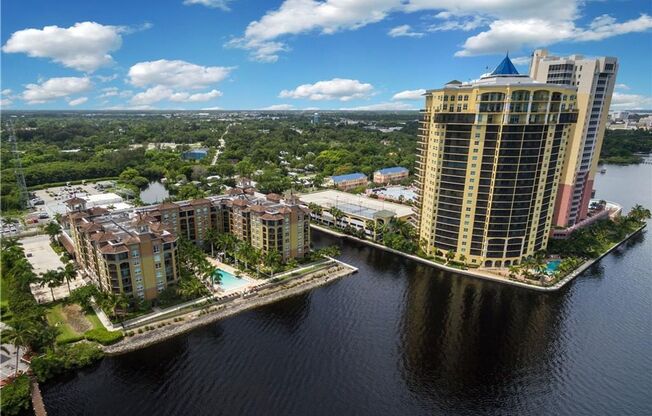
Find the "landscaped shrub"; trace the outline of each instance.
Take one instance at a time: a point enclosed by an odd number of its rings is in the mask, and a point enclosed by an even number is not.
[[[40,356],[34,357],[31,363],[31,368],[39,381],[42,382],[59,374],[86,366],[103,357],[103,353],[98,345],[84,342],[60,347],[55,351],[50,351]]]
[[[31,403],[31,396],[30,398],[31,388],[30,381],[27,375],[21,375],[10,384],[2,388],[1,398],[2,412],[5,415],[16,415],[29,408]]]
[[[64,338],[59,339],[55,342],[59,345],[70,344],[84,339],[84,335],[79,335],[75,336],[72,336]]]
[[[110,345],[115,343],[122,339],[123,335],[121,331],[109,331],[104,328],[95,328],[95,329],[88,331],[84,334],[85,338],[91,341],[95,341],[100,343],[103,345]]]

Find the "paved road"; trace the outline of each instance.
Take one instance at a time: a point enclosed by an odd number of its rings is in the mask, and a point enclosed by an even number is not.
[[[224,133],[222,135],[219,140],[220,144],[216,151],[215,155],[212,161],[211,165],[215,165],[217,161],[219,156],[223,150],[225,146],[225,142],[224,138],[228,132],[230,127],[232,126],[232,124],[228,124],[226,129]]]

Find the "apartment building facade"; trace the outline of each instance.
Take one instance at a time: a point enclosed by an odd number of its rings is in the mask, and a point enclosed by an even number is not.
[[[164,229],[158,220],[146,214],[130,214],[126,212],[117,212],[113,213],[103,209],[86,209],[82,198],[73,198],[69,204],[69,211],[64,222],[65,229],[71,237],[75,247],[77,263],[96,283],[101,290],[144,300],[154,300],[167,286],[176,284],[179,278],[178,267],[177,236]]]
[[[398,167],[394,167],[384,168],[374,172],[373,178],[373,182],[377,184],[387,184],[392,183],[399,182],[409,177],[409,171],[407,168],[396,166]]]
[[[330,186],[334,186],[342,190],[349,190],[358,187],[363,186],[367,186],[368,180],[366,175],[358,172],[349,174],[332,176],[324,185]]]
[[[589,203],[592,196],[594,180],[607,122],[609,109],[618,71],[618,60],[613,57],[590,58],[577,55],[566,57],[551,56],[546,49],[538,49],[533,53],[529,76],[536,81],[572,86],[577,89],[578,120],[574,135],[569,142],[557,196],[553,220],[555,225],[561,227],[569,227],[587,218]]]
[[[260,250],[264,254],[277,250],[283,262],[308,255],[310,248],[310,211],[295,198],[282,199],[278,194],[264,197],[247,194],[243,192],[186,201],[164,203],[136,209],[111,211],[101,208],[86,208],[86,201],[82,198],[73,198],[67,201],[68,211],[63,221],[65,231],[71,238],[79,266],[86,271],[102,290],[145,300],[153,300],[167,287],[178,282],[179,276],[177,247],[179,238],[184,238],[202,247],[207,243],[209,229],[219,233],[228,233]]]
[[[451,81],[442,88],[428,91],[419,134],[417,168],[418,193],[417,222],[420,245],[424,251],[433,255],[453,251],[456,259],[481,267],[508,267],[546,247],[552,223],[553,208],[567,144],[573,133],[577,116],[575,87],[539,83],[524,75],[520,75],[507,56],[494,71],[470,82]]]

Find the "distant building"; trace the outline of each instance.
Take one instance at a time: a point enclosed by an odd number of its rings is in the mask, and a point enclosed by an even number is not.
[[[379,184],[385,184],[399,182],[405,179],[409,176],[409,169],[402,167],[389,167],[374,172],[373,182]]]
[[[319,124],[320,118],[320,114],[317,112],[313,113],[312,124],[316,125]]]
[[[181,157],[186,160],[202,160],[207,157],[208,151],[207,149],[195,149],[184,152]]]
[[[652,130],[652,116],[648,116],[640,119],[639,120],[637,124],[637,127],[644,130]]]
[[[361,195],[355,195],[335,190],[324,190],[300,196],[302,203],[319,205],[320,210],[311,210],[312,221],[326,225],[344,228],[349,227],[359,231],[364,231],[367,236],[374,236],[377,227],[371,227],[372,224],[377,225],[386,224],[394,218],[400,219],[411,222],[414,215],[412,208],[408,206],[384,201]],[[342,212],[342,217],[337,219],[330,213],[334,207]]]
[[[576,98],[578,113],[577,126],[573,136],[569,138],[566,158],[563,165],[553,213],[553,225],[563,227],[570,226],[586,218],[593,188],[595,174],[604,137],[605,129],[618,69],[617,59],[613,57],[584,57],[580,55],[573,55],[566,57],[551,56],[546,49],[537,49],[533,54],[530,69],[530,76],[536,81],[570,86],[577,89]],[[617,116],[626,118],[630,115],[622,112]]]
[[[610,113],[610,120],[615,122],[616,121],[624,121],[628,120],[630,113],[631,112],[625,111],[614,111]]]
[[[342,190],[349,190],[361,186],[366,186],[368,182],[367,176],[362,173],[357,172],[349,174],[333,176],[326,182],[326,186],[334,186]]]

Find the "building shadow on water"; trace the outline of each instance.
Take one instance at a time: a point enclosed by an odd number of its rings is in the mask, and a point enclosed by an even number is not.
[[[472,412],[485,412],[508,403],[518,403],[518,392],[527,383],[539,383],[552,376],[554,361],[563,347],[559,341],[568,291],[551,294],[537,292],[453,275],[419,265],[407,284],[407,302],[403,316],[401,340],[401,372],[407,386],[416,397],[431,404],[451,406],[447,411],[458,411],[461,403]],[[547,386],[541,385],[542,392]],[[501,396],[501,403],[496,402]]]
[[[311,303],[311,292],[307,292],[267,305],[254,309],[251,316],[267,325],[275,325],[283,327],[289,333],[293,333],[299,329],[309,312]]]

